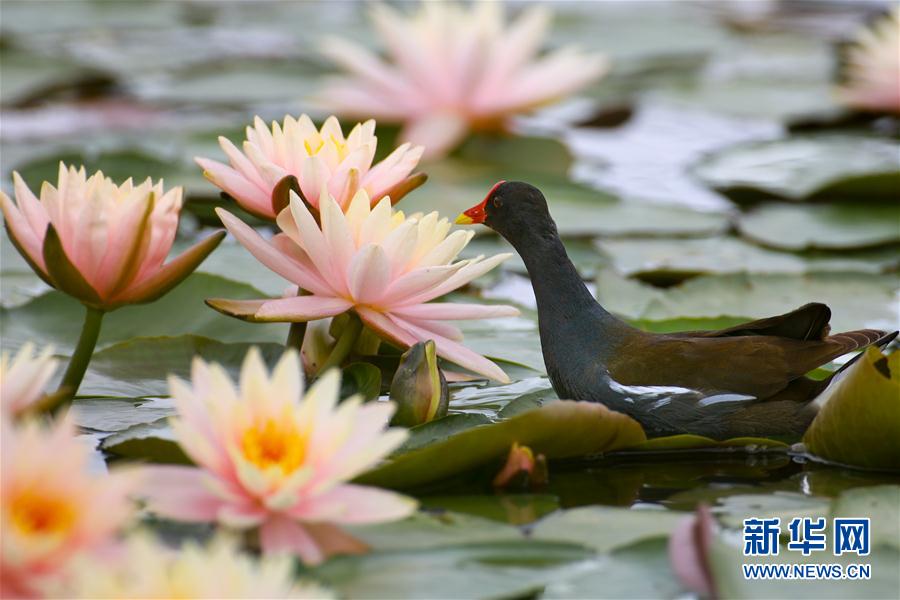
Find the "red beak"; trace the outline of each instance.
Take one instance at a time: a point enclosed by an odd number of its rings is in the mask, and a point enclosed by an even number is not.
[[[494,185],[487,194],[482,202],[461,213],[455,220],[455,224],[483,224],[486,217],[485,208],[488,201],[498,187],[505,183],[505,180],[501,180]]]

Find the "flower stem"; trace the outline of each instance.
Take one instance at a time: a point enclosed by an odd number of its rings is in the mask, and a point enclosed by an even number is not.
[[[73,354],[56,394],[56,402],[46,407],[49,411],[56,412],[64,405],[70,403],[74,397],[82,381],[91,358],[100,332],[104,311],[90,307],[86,307],[86,315],[80,336]]]
[[[320,375],[332,367],[337,367],[341,365],[351,352],[357,341],[363,328],[362,322],[355,313],[349,313],[350,318],[328,357],[323,363],[316,374]]]
[[[292,348],[296,349],[299,354],[302,350],[302,347],[307,327],[307,322],[295,322],[291,323],[285,346],[288,349]],[[298,288],[297,296],[302,296],[307,293],[302,288]]]

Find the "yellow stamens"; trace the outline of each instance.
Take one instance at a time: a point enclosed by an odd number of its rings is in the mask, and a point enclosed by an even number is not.
[[[12,499],[10,506],[11,521],[16,529],[23,534],[36,535],[49,535],[63,533],[72,527],[76,517],[76,511],[72,504],[61,498],[42,495],[32,492],[23,492]]]
[[[307,441],[304,435],[295,427],[290,424],[285,425],[270,418],[262,426],[252,427],[245,431],[241,440],[241,448],[246,459],[255,465],[263,469],[275,466],[280,468],[283,473],[291,473],[303,464],[306,454]]]

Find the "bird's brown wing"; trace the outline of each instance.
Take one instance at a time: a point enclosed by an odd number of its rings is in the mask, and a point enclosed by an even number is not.
[[[780,315],[744,323],[721,330],[680,332],[672,335],[679,337],[721,337],[744,336],[773,336],[799,340],[821,340],[828,336],[830,328],[829,323],[831,315],[831,311],[827,305],[820,303],[809,303],[790,312]]]
[[[839,356],[864,347],[880,339],[885,334],[875,330],[861,330],[838,334],[819,340],[806,340],[755,334],[741,336],[737,335],[688,337],[681,334],[636,336],[618,349],[616,355],[608,364],[610,375],[618,382],[628,385],[653,385],[676,386],[711,392],[731,392],[752,395],[762,399],[772,396],[785,388],[790,382]]]

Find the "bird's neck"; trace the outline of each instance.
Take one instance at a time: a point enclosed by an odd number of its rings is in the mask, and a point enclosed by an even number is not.
[[[556,231],[555,225],[551,222],[548,226],[532,234],[517,240],[510,240],[522,258],[530,276],[535,294],[542,330],[547,326],[554,328],[570,324],[577,319],[584,325],[593,324],[600,325],[607,320],[618,321],[598,304],[568,256],[565,248]]]

